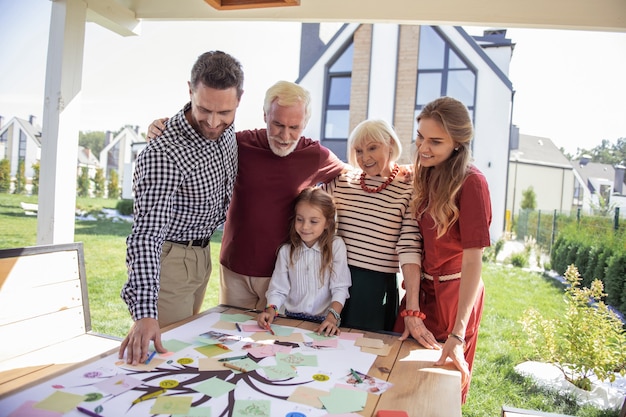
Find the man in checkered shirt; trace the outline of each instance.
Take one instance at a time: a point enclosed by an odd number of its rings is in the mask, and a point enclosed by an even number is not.
[[[200,56],[192,68],[189,84],[190,102],[178,113],[169,120],[163,135],[149,143],[137,158],[133,179],[134,201],[134,220],[131,233],[127,239],[127,255],[128,279],[120,292],[135,322],[118,350],[121,359],[127,352],[126,361],[135,365],[147,359],[151,339],[157,351],[166,352],[161,343],[160,328],[198,313],[204,298],[211,271],[209,240],[215,229],[224,222],[231,197],[238,166],[237,144],[233,122],[243,91],[243,71],[241,65],[235,58],[221,51],[211,51]]]

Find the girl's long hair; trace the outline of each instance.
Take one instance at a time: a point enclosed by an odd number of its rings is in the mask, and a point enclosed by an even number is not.
[[[455,143],[455,149],[447,160],[433,167],[423,167],[419,162],[419,146],[417,151],[414,172],[414,195],[411,208],[419,220],[426,211],[430,214],[436,226],[438,238],[444,235],[448,230],[459,218],[459,210],[456,199],[459,191],[467,174],[471,159],[470,143],[473,136],[473,126],[467,109],[463,103],[451,97],[441,97],[431,102],[425,106],[417,118],[418,123],[424,119],[431,119],[439,123],[450,136]]]
[[[319,274],[320,284],[320,288],[324,283],[325,272],[333,273],[333,254],[332,250],[333,244],[333,238],[336,232],[336,207],[333,198],[321,188],[313,187],[309,187],[301,191],[295,201],[294,208],[294,214],[290,220],[289,234],[290,254],[290,262],[293,266],[296,255],[300,256],[300,252],[302,248],[302,241],[295,227],[295,208],[301,203],[307,203],[319,209],[322,213],[326,221],[325,229],[318,239],[318,245],[322,256]]]

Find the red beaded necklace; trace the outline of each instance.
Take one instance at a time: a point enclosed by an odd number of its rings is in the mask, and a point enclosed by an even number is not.
[[[370,188],[365,185],[365,179],[367,173],[363,172],[360,177],[360,185],[363,190],[368,193],[377,193],[381,191],[387,187],[395,178],[399,171],[399,166],[396,164],[394,164],[394,167],[391,173],[385,182],[375,188]]]

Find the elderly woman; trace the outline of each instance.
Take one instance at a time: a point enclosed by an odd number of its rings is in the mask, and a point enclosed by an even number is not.
[[[398,311],[399,300],[396,274],[401,266],[404,276],[419,277],[421,257],[421,237],[415,217],[410,213],[410,204],[412,197],[412,184],[410,178],[402,173],[396,162],[401,152],[401,145],[394,130],[384,120],[367,120],[360,123],[352,132],[348,141],[349,164],[359,167],[342,174],[325,186],[326,190],[333,195],[337,207],[338,233],[344,240],[347,248],[348,262],[352,277],[352,286],[342,314],[344,326],[370,330],[392,330]]]

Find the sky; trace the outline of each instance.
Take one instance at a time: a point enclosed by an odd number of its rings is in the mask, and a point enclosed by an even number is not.
[[[237,130],[264,127],[262,107],[265,90],[280,79],[294,81],[298,78],[299,60],[300,24],[290,22],[141,22],[141,36],[123,37],[92,23],[87,23],[82,82],[82,103],[79,129],[84,131],[117,130],[126,125],[137,125],[142,133],[155,118],[175,115],[189,99],[187,81],[195,58],[205,51],[219,49],[231,54],[240,60],[245,72],[244,95],[236,117]],[[522,133],[551,139],[556,145],[573,154],[580,148],[592,149],[605,139],[614,144],[626,132],[626,33],[509,28],[506,36],[516,44],[508,73],[515,91],[513,121]],[[42,119],[51,0],[0,0],[0,114],[6,122],[13,117]],[[472,35],[481,35],[484,27],[464,27]]]

